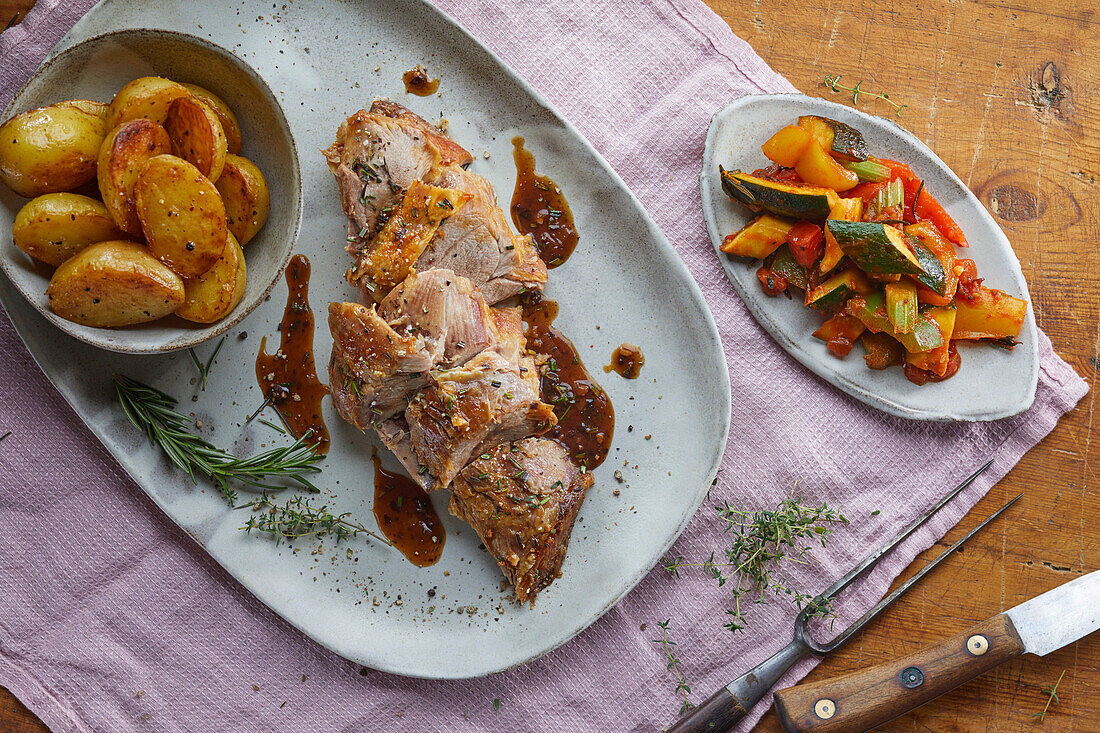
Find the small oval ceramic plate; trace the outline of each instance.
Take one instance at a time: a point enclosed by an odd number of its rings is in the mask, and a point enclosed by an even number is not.
[[[123,353],[162,353],[191,347],[227,332],[261,303],[279,279],[289,259],[298,233],[302,212],[301,180],[297,155],[289,124],[275,95],[253,68],[225,49],[197,36],[164,30],[130,29],[97,35],[64,50],[46,62],[24,86],[0,116],[1,121],[20,113],[69,99],[92,99],[109,103],[120,87],[138,76],[157,75],[202,86],[220,96],[234,110],[243,131],[243,155],[256,163],[269,183],[272,204],[269,219],[261,231],[244,247],[248,274],[245,296],[232,313],[214,324],[200,325],[172,316],[141,325],[115,329],[87,327],[61,318],[49,309],[45,293],[53,269],[34,261],[15,246],[9,236],[0,245],[0,267],[18,290],[47,320],[69,335],[100,348]],[[18,210],[29,201],[0,184],[0,229],[10,232]]]
[[[959,252],[975,261],[987,285],[1030,301],[1025,279],[1008,239],[979,201],[958,178],[924,143],[893,122],[838,104],[798,94],[744,96],[736,100],[713,116],[706,140],[700,183],[707,228],[716,252],[724,236],[741,228],[751,219],[751,211],[727,198],[721,187],[718,167],[751,171],[769,164],[760,147],[778,129],[795,122],[800,115],[818,115],[836,119],[860,130],[874,154],[908,163],[966,234],[970,247]],[[947,381],[918,386],[908,381],[899,367],[878,371],[867,369],[858,349],[843,360],[832,355],[821,341],[810,335],[821,323],[820,317],[797,300],[765,295],[755,275],[760,263],[717,252],[728,277],[758,322],[795,358],[819,376],[867,404],[899,416],[921,420],[981,421],[1008,417],[1027,410],[1034,400],[1038,374],[1037,331],[1031,306],[1015,349],[1009,352],[986,344],[962,345],[962,366],[957,375]]]

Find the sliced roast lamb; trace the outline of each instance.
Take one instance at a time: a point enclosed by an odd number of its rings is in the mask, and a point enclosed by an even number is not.
[[[359,110],[340,126],[335,143],[323,152],[339,185],[342,207],[349,220],[347,249],[356,260],[349,272],[349,282],[361,288],[363,303],[379,298],[387,288],[375,289],[371,273],[392,259],[393,237],[378,237],[392,217],[415,210],[423,216],[419,192],[413,191],[414,201],[405,200],[414,181],[449,191],[450,203],[457,204],[456,197],[464,200],[435,228],[418,228],[410,245],[400,248],[400,268],[422,270],[445,266],[466,277],[482,289],[489,303],[495,303],[524,289],[541,289],[546,281],[546,271],[529,236],[515,236],[498,204],[492,186],[482,177],[463,169],[472,159],[470,154],[421,118],[396,103],[376,101],[370,110]],[[385,257],[371,255],[377,247],[388,251]]]
[[[512,443],[502,444],[490,449],[463,469],[454,480],[449,512],[472,525],[514,588],[517,601],[533,603],[537,594],[559,576],[573,525],[592,479],[590,474],[580,472],[570,461],[564,448],[556,442],[540,438],[531,438]]]

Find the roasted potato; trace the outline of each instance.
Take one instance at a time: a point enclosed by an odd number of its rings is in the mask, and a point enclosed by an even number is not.
[[[226,161],[221,175],[216,184],[224,202],[228,218],[228,226],[242,246],[252,239],[264,225],[268,217],[270,209],[270,194],[266,180],[258,167],[246,158],[231,154],[226,156]]]
[[[215,112],[221,122],[227,143],[227,153],[238,154],[242,151],[242,137],[240,127],[235,115],[228,105],[219,97],[208,90],[195,84],[182,83],[192,96],[208,106]]]
[[[225,207],[215,186],[190,163],[172,155],[160,155],[149,159],[135,183],[134,192],[139,219],[151,254],[183,277],[197,277],[211,268],[223,253],[225,247],[227,227]]]
[[[107,129],[102,116],[71,103],[61,103],[17,115],[0,126],[0,179],[16,193],[26,197],[75,189],[96,177],[96,160]]]
[[[243,251],[231,232],[227,232],[225,248],[220,258],[207,272],[195,278],[185,280],[185,303],[175,312],[179,316],[190,321],[207,324],[220,320],[234,310],[244,296],[247,277],[247,270]]]
[[[13,242],[16,246],[35,259],[57,267],[87,246],[100,242],[125,238],[126,234],[118,228],[107,209],[102,203],[86,196],[72,193],[53,193],[40,196],[27,203],[16,215],[12,229]]]
[[[171,152],[171,144],[168,134],[162,126],[146,119],[134,119],[112,130],[103,141],[98,160],[98,184],[101,196],[112,216],[121,229],[133,236],[141,236],[142,232],[133,195],[134,183],[148,160],[153,157]]]
[[[191,94],[181,84],[164,78],[149,76],[135,79],[122,87],[111,102],[108,114],[108,129],[114,128],[129,121],[140,118],[145,118],[162,125],[166,119],[169,107],[174,100]]]
[[[176,99],[170,106],[165,124],[171,142],[173,154],[191,163],[212,182],[216,182],[224,167],[227,147],[226,139],[219,118],[210,107],[191,96]]]
[[[109,106],[107,103],[92,100],[78,99],[74,99],[56,103],[54,106],[71,106],[98,117],[102,119],[105,130],[110,129],[106,126],[106,122]]]
[[[90,246],[65,262],[55,271],[47,290],[48,301],[53,312],[65,319],[84,325],[98,327],[116,327],[152,321],[173,312],[184,302],[185,288],[181,278],[151,255],[142,245],[128,241],[107,241]]]

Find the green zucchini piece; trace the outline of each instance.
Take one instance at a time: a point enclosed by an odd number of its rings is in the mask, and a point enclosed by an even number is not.
[[[797,263],[786,246],[782,246],[776,252],[769,269],[774,273],[780,276],[790,284],[804,290],[808,288],[809,281],[806,269]]]
[[[924,273],[924,269],[906,243],[905,235],[895,227],[878,222],[852,222],[840,220],[827,220],[826,226],[845,255],[852,259],[866,273],[878,275],[909,274],[918,275]]]
[[[735,233],[725,237],[720,249],[724,253],[764,260],[786,241],[789,232],[796,222],[782,219],[767,214],[763,214]]]
[[[892,174],[890,168],[883,164],[876,161],[868,160],[863,161],[849,162],[843,163],[844,167],[856,173],[861,182],[880,182],[889,180]]]
[[[944,341],[940,328],[928,312],[918,314],[913,330],[909,333],[899,333],[895,332],[886,312],[884,296],[880,291],[866,296],[850,299],[845,305],[845,312],[857,318],[873,333],[886,333],[895,337],[908,352],[912,353],[930,350],[943,345]]]
[[[910,236],[908,239],[914,250],[916,258],[924,272],[915,276],[916,280],[941,296],[947,297],[952,294],[947,292],[949,280],[948,276],[941,262],[934,252],[915,237]]]
[[[800,116],[797,124],[811,132],[824,148],[832,153],[834,157],[849,161],[865,161],[868,156],[866,143],[861,133],[854,128],[844,123],[828,118],[816,116]],[[830,130],[831,135],[823,134],[824,129]]]
[[[835,191],[820,187],[778,182],[736,171],[728,171],[719,166],[723,189],[729,197],[755,209],[761,209],[773,215],[812,220],[826,218],[839,198]]]
[[[873,288],[865,276],[857,270],[848,270],[831,277],[814,289],[807,297],[806,305],[815,309],[825,311],[837,308],[856,295],[862,295],[872,292]]]
[[[884,286],[886,313],[896,333],[908,333],[912,331],[917,319],[918,302],[916,285],[910,281],[902,281],[894,283],[889,283]]]

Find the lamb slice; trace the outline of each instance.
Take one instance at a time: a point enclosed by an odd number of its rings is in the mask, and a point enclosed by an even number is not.
[[[369,110],[372,113],[406,122],[421,130],[430,142],[439,150],[441,157],[441,165],[446,166],[453,165],[463,167],[468,166],[473,160],[473,155],[445,134],[437,127],[430,124],[424,119],[401,104],[388,100],[376,99]]]
[[[412,480],[427,491],[435,484],[436,478],[430,474],[426,466],[421,465],[411,446],[408,425],[403,416],[398,415],[382,422],[374,428],[383,443],[398,459],[405,468]]]
[[[489,308],[479,290],[467,279],[446,268],[411,274],[390,293],[378,306],[378,313],[396,330],[404,335],[421,334],[439,345],[440,350],[436,364],[445,367],[461,365],[488,347],[515,336],[513,323],[504,324],[505,333],[501,333],[501,324],[494,310]]]
[[[433,186],[417,180],[412,182],[402,196],[400,203],[377,232],[360,251],[355,265],[347,270],[346,277],[349,284],[360,289],[361,299],[366,303],[368,295],[376,301],[381,301],[394,287],[405,279],[435,234],[441,222],[464,206],[471,197],[465,192]]]
[[[538,374],[532,359],[524,356],[518,362],[507,359],[495,350],[486,350],[457,369],[432,371],[432,381],[413,398],[405,412],[410,432],[411,446],[418,459],[436,479],[433,488],[443,488],[449,485],[457,473],[476,455],[498,444],[545,432],[557,423],[552,407],[540,401]]]
[[[385,221],[388,215],[399,202],[404,190],[417,180],[438,178],[442,166],[468,164],[472,156],[421,118],[395,103],[377,104],[369,111],[360,109],[339,126],[335,142],[322,153],[338,183],[342,209],[349,220],[347,249],[354,255],[358,254]]]
[[[362,431],[405,410],[410,396],[429,382],[429,371],[438,359],[434,343],[417,334],[401,334],[394,330],[374,309],[353,303],[330,303],[329,308],[329,327],[334,341],[329,367],[330,389],[334,404],[343,418]]]
[[[465,467],[454,480],[449,509],[452,514],[471,524],[514,588],[517,601],[534,603],[536,596],[560,575],[572,528],[587,491],[592,485],[592,475],[580,472],[569,460],[566,450],[556,442],[541,438],[528,439],[497,445]]]
[[[493,188],[485,178],[455,166],[439,168],[439,177],[430,181],[435,185],[464,192],[471,197],[461,209],[457,210],[441,224],[434,237],[417,262],[417,269],[424,270],[436,267],[450,268],[474,282],[482,291],[489,303],[497,302],[526,289],[541,290],[547,279],[547,270],[529,236],[519,236],[512,231],[497,201]]]

